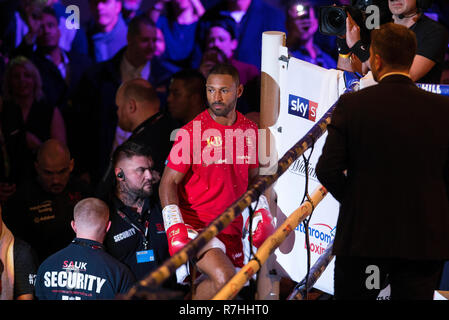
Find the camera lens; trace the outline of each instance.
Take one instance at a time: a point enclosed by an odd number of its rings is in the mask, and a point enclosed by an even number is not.
[[[337,30],[341,28],[345,25],[346,18],[344,14],[341,10],[333,10],[331,11],[330,11],[327,17],[328,23],[331,27]]]
[[[344,35],[346,31],[346,7],[326,6],[320,8],[319,21],[319,28],[320,32],[326,35]]]

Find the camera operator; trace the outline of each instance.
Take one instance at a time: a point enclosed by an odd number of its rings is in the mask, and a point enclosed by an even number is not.
[[[315,6],[312,1],[304,0],[294,0],[289,2],[287,9],[286,19],[287,37],[286,42],[291,56],[326,68],[336,68],[336,63],[335,59],[326,53],[315,40],[316,31],[318,30],[319,23]]]
[[[389,9],[392,14],[393,22],[407,27],[415,33],[418,45],[415,57],[410,71],[410,75],[413,81],[421,83],[439,83],[442,71],[444,59],[444,54],[447,47],[449,38],[448,33],[444,26],[424,15],[423,11],[431,5],[432,0],[388,0]],[[360,42],[360,28],[348,13],[346,24],[346,41],[338,40],[339,50],[338,68],[346,70],[357,71],[365,74],[368,70],[369,49]],[[352,68],[348,69],[349,63]]]

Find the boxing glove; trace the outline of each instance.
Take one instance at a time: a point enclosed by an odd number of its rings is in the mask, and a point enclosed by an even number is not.
[[[186,245],[190,240],[188,236],[188,231],[187,227],[184,223],[181,213],[177,205],[168,205],[163,208],[162,214],[168,242],[169,252],[171,256],[172,256]]]
[[[265,196],[261,195],[257,204],[257,206],[254,210],[252,225],[252,230],[249,230],[250,217],[247,218],[245,225],[246,230],[248,230],[252,233],[253,247],[259,248],[262,244],[270,235],[274,233],[275,229],[274,221],[272,216],[269,210],[268,202]]]
[[[195,239],[198,234],[198,232],[191,226],[187,224],[185,224],[187,229],[188,235],[189,240],[191,240]]]

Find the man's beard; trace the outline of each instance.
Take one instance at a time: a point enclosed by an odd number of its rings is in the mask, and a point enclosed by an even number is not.
[[[127,203],[124,204],[133,204],[138,201],[150,197],[153,193],[153,186],[151,180],[149,183],[149,190],[145,190],[144,187],[147,183],[145,183],[145,185],[140,188],[134,188],[130,186],[129,185],[126,181],[120,183],[119,189],[121,194],[123,198],[125,198]]]
[[[223,103],[209,103],[210,110],[214,113],[215,116],[225,116],[229,114],[234,108],[235,104],[236,106],[236,101],[233,102],[227,105]],[[218,110],[213,107],[216,105],[221,106],[222,108]]]

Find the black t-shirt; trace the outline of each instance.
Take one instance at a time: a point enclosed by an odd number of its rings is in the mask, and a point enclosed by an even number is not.
[[[129,269],[110,255],[104,251],[104,247],[101,243],[94,241],[85,239],[75,238],[70,245],[51,256],[42,263],[39,268],[37,273],[35,286],[36,292],[36,297],[40,300],[85,300],[114,299],[117,294],[125,294],[132,287],[135,282],[135,278]]]
[[[38,182],[34,179],[23,184],[11,198],[7,202],[4,208],[3,220],[14,235],[22,239],[30,245],[36,252],[39,263],[55,252],[67,246],[73,239],[75,235],[70,225],[73,215],[74,206],[81,200],[91,195],[90,188],[81,182],[71,179],[62,193],[57,195],[51,194],[44,191]]]
[[[409,28],[416,34],[417,42],[417,50],[416,54],[423,56],[435,62],[436,64],[426,75],[416,81],[418,83],[440,83],[441,74],[443,68],[444,56],[448,46],[449,37],[448,32],[444,26],[424,15],[422,15],[414,25]]]
[[[167,114],[165,113],[157,113],[142,123],[134,130],[132,135],[129,137],[128,141],[132,141],[140,144],[149,146],[152,152],[152,156],[154,163],[154,169],[158,171],[162,175],[165,165],[166,160],[172,147],[173,143],[170,138],[172,132],[179,127],[176,121]]]
[[[20,108],[12,106],[6,102],[0,114],[0,128],[3,139],[0,139],[0,144],[3,144],[0,154],[0,181],[5,182],[20,184],[36,174],[35,173],[33,162],[34,162],[34,156],[28,147],[26,141],[26,132],[21,113]]]
[[[15,236],[14,241],[13,253],[14,261],[14,300],[19,296],[26,294],[34,294],[34,282],[38,265],[37,258],[30,245],[25,242]]]
[[[141,280],[151,272],[161,265],[164,261],[170,257],[168,250],[168,243],[166,235],[160,206],[158,202],[146,198],[141,215],[125,205],[117,198],[113,197],[110,201],[110,214],[111,226],[105,238],[105,246],[107,251],[117,259],[127,265],[134,274],[137,280]],[[144,239],[148,242],[147,249],[144,245]],[[126,217],[124,218],[120,215],[121,212]],[[143,236],[147,233],[146,237]]]

